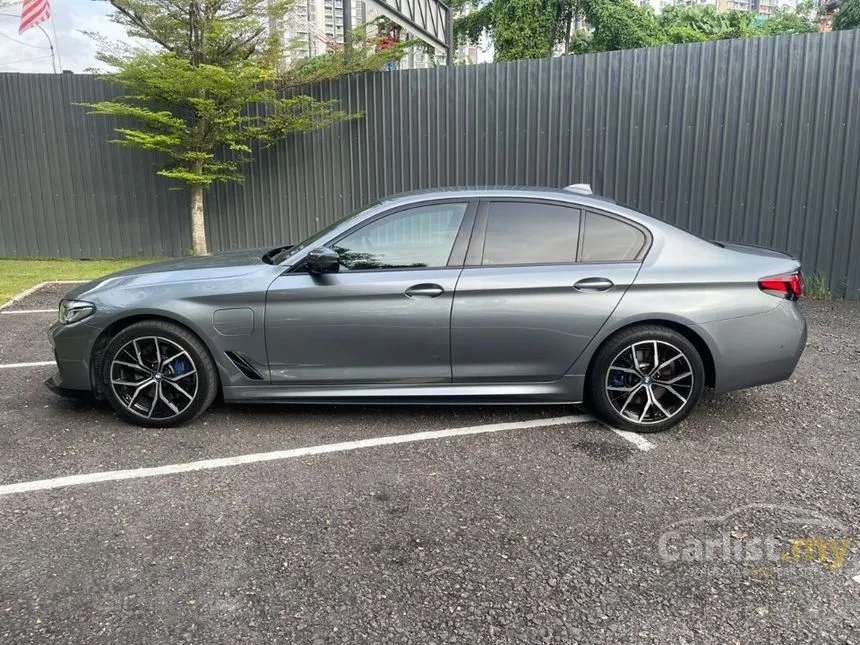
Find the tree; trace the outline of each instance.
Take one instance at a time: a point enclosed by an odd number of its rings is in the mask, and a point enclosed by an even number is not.
[[[671,43],[680,43],[701,42],[728,38],[731,27],[726,13],[718,14],[714,6],[708,5],[679,6],[675,5],[665,8],[658,17],[660,25],[666,32],[667,40]]]
[[[600,52],[654,46],[665,44],[667,40],[653,11],[648,7],[636,6],[632,0],[580,0],[580,6],[587,22],[593,26],[592,51]]]
[[[475,42],[484,34],[492,38],[496,49],[496,60],[509,60],[550,56],[558,45],[563,45],[562,52],[575,54],[733,38],[742,38],[817,31],[810,4],[801,5],[795,10],[777,10],[771,18],[763,20],[751,13],[732,10],[720,13],[712,5],[668,6],[657,16],[648,6],[640,6],[632,0],[492,0],[482,5],[474,4],[475,0],[459,0],[458,10],[473,9],[455,21],[455,34],[468,41]],[[571,28],[577,16],[588,23],[592,29],[573,32]],[[844,0],[857,4],[860,0]]]
[[[839,6],[833,20],[833,29],[837,30],[860,29],[860,0],[840,0]]]
[[[758,27],[759,34],[767,36],[807,33],[817,33],[819,29],[816,19],[816,13],[813,9],[812,3],[808,1],[797,6],[794,10],[788,9],[778,9]]]
[[[126,28],[128,35],[139,40],[140,46],[112,45],[103,41],[97,59],[115,70],[104,77],[125,89],[126,94],[112,100],[86,104],[92,114],[115,116],[136,122],[134,127],[119,127],[114,143],[164,153],[170,162],[157,173],[190,186],[193,253],[208,253],[204,211],[204,189],[216,181],[242,181],[242,166],[252,160],[253,145],[268,146],[292,133],[313,131],[352,117],[333,102],[324,102],[300,94],[284,92],[297,84],[362,68],[368,63],[356,57],[356,62],[346,66],[342,52],[319,65],[312,75],[298,68],[285,75],[277,72],[284,51],[278,38],[269,33],[268,24],[282,20],[290,5],[282,0],[110,0],[114,10],[110,19]]]
[[[472,9],[455,22],[455,35],[473,43],[486,33],[493,41],[496,61],[500,61],[551,56],[558,45],[565,52],[584,53],[584,44],[588,43],[588,51],[605,51],[663,44],[665,40],[651,9],[636,6],[632,0],[492,0],[478,7],[473,0],[460,0],[452,5],[459,11]],[[572,26],[577,16],[583,17],[593,28],[592,34],[573,33]]]
[[[574,13],[574,0],[492,0],[480,6],[473,0],[453,0],[452,7],[457,11],[468,11],[465,15],[455,21],[455,36],[476,43],[484,33],[493,39],[496,62],[552,56],[554,45],[562,43],[569,47],[569,25]],[[565,23],[568,29],[564,30]]]

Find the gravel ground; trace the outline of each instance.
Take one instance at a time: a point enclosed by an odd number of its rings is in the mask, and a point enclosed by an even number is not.
[[[47,361],[53,360],[50,344],[46,334],[48,327],[57,319],[57,313],[4,314],[0,313],[0,364]]]
[[[651,437],[655,448],[645,453],[594,422],[376,448],[209,471],[0,497],[0,642],[5,643],[661,643],[860,643],[860,584],[850,578],[860,572],[860,405],[860,302],[806,303],[810,342],[795,375],[787,382],[708,399],[676,430]],[[42,390],[40,382],[51,370],[0,370],[0,484],[98,470],[163,464],[408,432],[571,414],[570,408],[218,407],[187,429],[169,431],[136,429],[118,422],[109,410],[67,403]],[[710,559],[696,556],[695,548],[724,538],[735,548],[771,538],[785,560],[728,561],[716,546]],[[841,565],[830,550],[795,563],[790,540],[823,538],[844,549]],[[688,561],[660,551],[661,535],[670,546],[687,546]],[[0,351],[8,351],[7,325],[17,324],[0,315]]]

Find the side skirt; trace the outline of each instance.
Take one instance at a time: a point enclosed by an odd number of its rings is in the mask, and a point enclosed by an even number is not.
[[[277,403],[305,403],[412,404],[416,403],[445,405],[470,404],[577,404],[582,402],[584,375],[568,375],[556,381],[543,383],[526,383],[476,384],[472,383],[439,385],[421,384],[398,385],[392,384],[364,384],[352,386],[336,385],[280,385],[224,386],[223,391],[225,401]]]

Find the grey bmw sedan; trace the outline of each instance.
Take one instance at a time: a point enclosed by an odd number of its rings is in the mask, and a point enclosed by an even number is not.
[[[604,422],[621,429],[650,433],[671,427],[691,413],[706,386],[719,393],[785,380],[794,370],[806,343],[806,323],[796,303],[803,291],[799,262],[788,255],[759,247],[711,242],[592,194],[585,185],[553,190],[502,188],[428,191],[389,197],[328,227],[300,244],[162,262],[116,273],[72,289],[59,304],[59,318],[50,331],[58,369],[46,384],[61,395],[88,391],[107,400],[123,419],[144,426],[177,426],[202,414],[219,394],[231,402],[492,403],[586,403]]]

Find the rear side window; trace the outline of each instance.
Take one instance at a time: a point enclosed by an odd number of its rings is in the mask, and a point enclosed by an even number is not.
[[[576,209],[548,203],[512,202],[492,202],[489,206],[488,218],[481,265],[571,263],[575,262],[579,235],[580,211]]]
[[[628,224],[612,218],[592,213],[587,213],[585,218],[581,262],[615,262],[636,260],[646,243],[645,235],[638,229]]]

